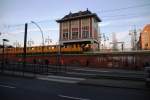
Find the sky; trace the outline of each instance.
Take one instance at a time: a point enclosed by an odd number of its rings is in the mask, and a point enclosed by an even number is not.
[[[105,33],[105,37],[108,37],[107,43],[107,47],[110,47],[109,43],[112,41],[112,33],[116,34],[117,41],[125,42],[125,47],[130,47],[130,41],[131,39],[129,35],[129,30],[130,32],[135,28],[136,28],[139,34],[141,28],[142,29],[146,24],[150,24],[150,0],[0,0],[0,32],[2,33],[0,36],[0,44],[2,43],[1,38],[5,38],[9,39],[10,42],[6,44],[15,45],[18,41],[21,45],[23,44],[24,28],[24,24],[28,22],[28,41],[34,41],[34,45],[40,45],[42,42],[41,34],[39,30],[31,21],[35,22],[40,26],[43,31],[45,41],[48,37],[52,40],[52,44],[54,44],[58,42],[59,34],[59,26],[57,22],[56,24],[56,20],[61,18],[67,14],[71,12],[74,13],[74,12],[83,11],[87,9],[87,8],[94,13],[95,13],[99,16],[102,21],[103,22],[99,23],[100,31],[101,35]],[[102,44],[104,39],[102,37]]]

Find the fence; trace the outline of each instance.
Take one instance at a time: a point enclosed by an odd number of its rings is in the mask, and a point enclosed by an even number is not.
[[[7,63],[7,64],[0,62],[0,72],[5,74],[22,75],[24,76],[25,74],[27,75],[31,74],[29,75],[33,75],[35,76],[36,74],[47,75],[52,73],[55,74],[60,73],[66,71],[66,66],[63,66],[49,65],[33,64],[25,64],[25,65],[22,63]]]

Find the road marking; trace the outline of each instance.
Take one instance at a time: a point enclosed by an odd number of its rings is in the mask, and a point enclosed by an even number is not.
[[[94,76],[98,74],[95,74],[85,73],[79,72],[65,72],[68,74],[81,75],[85,75]]]
[[[0,87],[12,88],[17,88],[12,86],[6,85],[1,85],[0,83]]]
[[[66,98],[74,100],[91,100],[87,98],[85,98],[74,97],[62,95],[58,95],[59,97]]]
[[[71,84],[75,83],[78,83],[80,81],[86,80],[83,78],[69,77],[59,76],[50,75],[46,77],[37,77],[37,79],[45,80],[57,82],[68,83],[73,83]]]
[[[91,69],[87,69],[77,68],[79,69],[74,69],[72,70],[83,71],[96,72],[110,72],[112,71],[103,70],[99,70]]]
[[[56,82],[67,83],[72,83],[73,84],[78,82],[79,81],[75,81],[71,80],[73,81],[69,80],[57,79],[45,78],[38,78],[38,79],[50,81]]]
[[[72,77],[60,76],[48,75],[48,78],[60,79],[69,80],[78,80],[79,81],[80,80],[81,81],[86,79],[82,78]]]

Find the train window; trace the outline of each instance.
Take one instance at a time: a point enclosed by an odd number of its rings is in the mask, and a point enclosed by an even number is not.
[[[65,45],[64,48],[67,48],[67,45]]]
[[[71,45],[69,46],[72,48],[75,46]]]
[[[76,44],[76,48],[78,48],[78,44]]]
[[[51,48],[54,49],[54,47]]]
[[[48,48],[51,49],[51,47]]]
[[[34,48],[31,48],[31,50],[34,50]]]

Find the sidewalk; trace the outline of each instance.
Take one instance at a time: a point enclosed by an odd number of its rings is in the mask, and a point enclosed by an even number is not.
[[[144,70],[130,70],[122,69],[108,68],[99,68],[85,67],[79,67],[81,68],[77,67],[70,67],[73,68],[75,70],[83,71],[94,72],[103,72],[107,73],[112,72],[118,73],[131,74],[138,74],[143,75],[144,74]]]
[[[133,81],[131,80],[144,81],[145,79],[145,74],[144,70],[130,70],[116,69],[100,68],[89,68],[85,67],[83,68],[71,67],[69,71],[65,73],[69,75],[74,75],[78,77],[80,76],[92,78],[97,79],[101,78],[108,79],[117,79],[117,80],[119,79],[122,80],[120,79],[125,80],[129,80]]]
[[[83,78],[75,77],[73,77],[62,76],[56,75],[49,75],[47,76],[39,75],[35,78],[37,79],[49,81],[57,82],[64,83],[68,83],[75,84],[86,79]]]
[[[143,81],[133,81],[129,80],[131,81],[127,80],[120,80],[106,79],[88,79],[78,82],[78,84],[83,85],[98,86],[110,87],[119,88],[135,89],[146,90],[150,90],[150,88],[146,87],[145,82]]]

